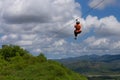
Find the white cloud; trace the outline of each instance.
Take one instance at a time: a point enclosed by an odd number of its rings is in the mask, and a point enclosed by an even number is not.
[[[85,42],[86,42],[90,45],[88,46],[95,47],[106,47],[104,46],[108,47],[109,43],[110,40],[106,38],[100,38],[98,39],[94,37],[91,37],[85,40]]]
[[[0,13],[1,11],[0,20],[0,33],[3,34],[0,38],[2,40],[6,43],[15,44],[19,45],[33,52],[43,51],[44,52],[49,51],[49,48],[52,53],[53,52],[55,52],[60,51],[65,52],[64,46],[67,44],[65,40],[61,38],[63,38],[67,36],[72,35],[71,33],[74,21],[72,20],[75,18],[81,15],[80,8],[80,4],[79,4],[73,0],[32,0],[4,0],[0,0]],[[62,30],[62,28],[66,28],[64,27],[69,27],[71,28],[67,28]],[[2,44],[4,43],[2,42],[0,42]],[[53,48],[50,48],[52,46]],[[56,45],[56,48],[54,48],[55,47]],[[61,28],[61,32],[60,30]],[[52,44],[54,45],[51,45]]]
[[[85,20],[83,26],[84,26],[88,29],[92,28],[90,27],[95,27],[100,26],[100,21],[99,21],[97,16],[94,16],[88,15]]]
[[[104,37],[119,36],[120,32],[120,22],[118,21],[117,20],[114,16],[110,16],[99,19],[97,17],[91,16],[90,15],[86,17],[88,18],[85,19],[85,23],[83,24],[86,28],[86,31],[90,30],[90,28],[94,28],[96,30],[94,30],[97,36],[99,37],[101,37],[99,36]]]
[[[97,38],[93,36],[88,38],[84,41],[88,44],[89,48],[92,48],[94,51],[94,49],[98,49],[99,48],[100,49],[105,48],[105,49],[110,47],[110,40],[107,38]]]
[[[106,8],[107,7],[112,5],[115,5],[117,0],[90,0],[89,5],[91,8],[102,9]],[[98,5],[98,6],[97,5]],[[97,6],[97,7],[96,7]]]
[[[2,8],[1,10],[2,14],[0,18],[1,18],[1,22],[0,26],[1,33],[7,34],[14,33],[24,34],[25,35],[34,34],[36,35],[37,33],[37,37],[42,36],[46,37],[46,35],[49,36],[53,36],[55,34],[59,35],[60,34],[66,35],[67,32],[68,34],[68,36],[71,32],[70,31],[68,32],[63,31],[61,30],[58,34],[57,32],[61,29],[65,27],[70,26],[71,28],[71,23],[69,23],[70,20],[78,16],[80,16],[80,11],[77,10],[80,9],[80,4],[77,3],[73,0],[44,0],[46,1],[38,0],[28,0],[30,1],[24,0],[5,0],[3,1],[1,0],[2,4]],[[45,3],[47,5],[44,5],[44,1]],[[57,37],[59,36],[54,36]],[[60,36],[63,37],[65,36]],[[66,33],[63,33],[64,32]]]
[[[113,16],[108,16],[110,17],[106,17],[100,20],[101,24],[100,23],[101,27],[100,26],[99,31],[97,29],[98,33],[100,31],[103,35],[108,35],[108,36],[112,35],[116,36],[117,34],[117,37],[120,33],[120,22],[118,22],[116,18]]]
[[[16,34],[7,34],[9,35],[4,35],[1,37],[1,41],[5,41],[3,42],[8,41],[9,43],[9,40],[14,40],[18,38],[18,35]]]
[[[22,34],[24,35],[20,35],[22,40],[34,40],[36,36],[35,34]]]
[[[84,47],[85,51],[83,51],[84,53],[91,54],[107,54],[105,53],[110,54],[119,54],[120,48],[119,44],[120,36],[119,38],[120,30],[120,22],[113,16],[109,16],[102,18],[98,19],[97,17],[91,16],[90,15],[83,21],[86,23],[82,24],[86,27],[86,31],[85,33],[89,33],[87,31],[88,31],[93,28],[94,33],[95,34],[91,36],[93,37],[89,37],[84,41],[85,45]]]
[[[15,44],[22,46],[23,46],[26,45],[24,46],[32,45],[32,41],[29,41],[25,40],[27,41],[22,40],[20,41],[15,42]]]
[[[38,54],[37,55],[41,52],[42,52],[42,50],[38,48],[37,49],[33,49],[32,53],[33,52]]]
[[[114,42],[112,45],[113,49],[119,49],[120,51],[120,41],[116,41],[118,42]]]
[[[7,35],[5,35],[1,37],[1,41],[6,41],[7,39]]]
[[[10,38],[13,39],[18,39],[18,35],[16,34],[10,34],[8,35],[10,40]]]
[[[65,44],[67,42],[63,39],[62,39],[58,41],[54,41],[56,42],[52,45],[55,46],[61,46]]]
[[[109,44],[108,43],[109,40],[105,38],[97,40],[91,45],[93,46],[97,46]]]
[[[94,36],[88,38],[84,41],[87,43],[92,43],[96,40]]]
[[[3,17],[6,22],[11,23],[21,23],[38,22],[42,23],[45,22],[45,23],[49,22],[64,21],[68,20],[68,19],[72,18],[74,13],[78,15],[79,15],[80,12],[75,9],[80,6],[73,0],[46,0],[42,1],[44,0],[28,0],[30,1],[24,0],[12,0],[10,1],[6,0],[6,3],[4,4],[8,5],[8,6],[4,8],[3,13],[4,11]]]
[[[0,17],[0,34],[1,32],[0,39],[0,44],[10,43],[11,44],[16,44],[21,46],[29,50],[35,54],[42,52],[46,54],[48,56],[53,58],[57,58],[71,56],[76,56],[80,55],[89,54],[106,51],[110,52],[110,50],[114,49],[114,50],[119,48],[119,46],[120,22],[113,16],[108,16],[100,19],[96,16],[92,16],[90,15],[85,18],[87,19],[80,18],[80,21],[82,25],[82,33],[80,34],[80,38],[84,38],[85,36],[84,34],[90,33],[89,32],[92,27],[95,34],[95,35],[88,37],[85,41],[81,42],[77,41],[72,41],[74,34],[73,36],[74,26],[73,28],[75,21],[74,19],[81,16],[80,8],[80,4],[76,3],[75,0],[28,0],[0,0],[0,12],[1,10]],[[113,39],[114,36],[114,41]],[[114,45],[113,47],[111,46]]]

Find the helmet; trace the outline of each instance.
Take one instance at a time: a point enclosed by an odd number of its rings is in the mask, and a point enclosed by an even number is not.
[[[78,22],[77,20],[76,24],[80,24],[79,20]]]
[[[76,24],[80,24],[80,23],[79,19],[76,19]]]

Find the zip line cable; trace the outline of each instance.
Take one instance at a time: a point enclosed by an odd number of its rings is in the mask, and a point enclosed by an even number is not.
[[[105,0],[100,1],[98,4],[95,5],[87,11],[84,13],[83,14],[81,17],[84,17],[91,12],[96,8],[100,6]],[[65,25],[60,29],[56,32],[54,33],[60,33],[61,31],[62,30],[67,27],[69,27],[66,25],[70,25],[74,23],[74,21],[69,22],[71,23]],[[44,51],[48,52],[51,47],[52,46],[47,46],[49,47],[41,47],[39,48],[43,48]],[[70,47],[71,50],[75,50],[77,48],[78,51],[80,49],[78,47],[74,48]],[[56,37],[58,34],[57,34],[53,36],[50,37],[52,38]],[[119,13],[120,13],[120,11],[116,9],[116,12]],[[60,51],[61,53],[61,50],[56,51],[59,52]],[[12,42],[11,40],[10,42]],[[9,42],[8,41],[8,43],[9,43]],[[38,43],[38,45],[39,45],[39,44]]]
[[[83,17],[87,15],[87,14],[91,12],[96,8],[102,4],[105,0],[100,1],[98,4],[97,4],[92,7],[94,8],[91,8],[80,17]],[[56,32],[54,33],[57,33],[62,32],[60,31],[67,27],[69,26],[66,25],[64,26]],[[56,34],[55,36],[51,37],[53,38],[57,36]],[[73,22],[69,24],[68,25],[75,23]]]
[[[105,0],[101,0],[103,1],[98,2],[98,4],[94,5],[93,8],[91,8],[87,11],[84,13],[83,14],[81,17],[83,17],[87,15],[87,14],[91,12],[96,8],[102,4]],[[66,26],[74,23],[74,22],[69,23],[71,24],[67,24],[65,25],[60,29],[56,32],[55,33],[57,34],[52,37],[50,38],[52,38],[56,37],[58,33],[59,33],[65,28],[69,26]],[[77,17],[77,19],[78,19],[78,18]]]
[[[100,1],[98,4],[95,5],[87,11],[80,17],[83,17],[87,15],[87,14],[91,12],[96,8],[102,4],[105,0]],[[65,25],[60,29],[56,32],[54,33],[57,33],[53,36],[50,37],[53,38],[57,36],[59,32],[60,33],[64,28],[69,27],[67,25],[73,24],[75,22],[70,22],[70,24],[67,24]],[[51,48],[49,47],[44,47],[47,48]],[[42,46],[42,48],[43,48],[43,47]]]
[[[84,13],[83,14],[81,17],[83,17],[87,15],[87,14],[91,12],[96,8],[102,4],[105,0],[100,1],[97,5],[96,3],[94,6]],[[68,24],[65,24],[62,28],[55,32],[56,34],[51,36],[50,38],[52,39],[53,38],[57,36],[58,34],[58,33],[62,32],[63,29],[67,27],[69,27],[67,26],[74,23],[74,21],[72,21]],[[50,48],[52,46],[47,46],[49,47],[44,47],[46,48]],[[33,43],[32,42],[32,44],[33,44]],[[38,43],[38,45],[39,45],[39,44]],[[42,46],[42,48],[43,48],[43,47]]]
[[[92,12],[95,8],[99,7],[105,0],[100,1],[98,4],[95,5],[82,15],[82,17],[85,17],[88,13]]]
[[[86,16],[86,15],[94,10],[94,8],[96,8],[106,0],[103,0],[101,1],[92,8],[90,9],[81,16],[82,17]],[[56,32],[55,33],[57,34],[50,38],[53,38],[57,36],[59,32],[60,33],[64,28],[69,27],[67,25],[73,24],[75,22],[70,22],[70,24],[67,24],[65,25],[60,29]]]
[[[105,0],[103,0],[101,1],[92,8],[90,9],[81,16],[84,17],[89,13],[91,12],[96,8],[102,4]],[[72,22],[69,24],[64,25],[61,29],[60,29],[55,33],[60,33],[61,31],[62,30],[67,27],[69,26],[66,26],[74,23]],[[44,49],[44,51],[49,52],[50,48],[54,49],[53,48],[52,46],[47,46],[49,47],[40,47]],[[70,47],[71,50],[75,50],[77,48],[78,51],[80,49],[78,47],[74,48]],[[52,37],[50,38],[53,38],[57,36],[57,34]],[[61,52],[61,50],[57,50],[57,52]],[[119,14],[119,11],[118,12]]]

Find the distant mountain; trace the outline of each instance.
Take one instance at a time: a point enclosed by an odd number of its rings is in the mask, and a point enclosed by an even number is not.
[[[74,62],[79,61],[97,61],[98,62],[99,61],[104,62],[108,62],[120,60],[120,54],[116,55],[101,55],[103,56],[95,55],[87,55],[76,57],[67,58],[63,59],[57,59],[57,61],[64,62],[70,62],[68,61],[72,62],[76,61]]]
[[[118,55],[106,55],[100,56],[98,60],[101,61],[106,62],[119,61],[120,59],[120,54]]]
[[[103,74],[101,75],[108,74],[120,74],[120,54],[116,55],[104,55],[100,56],[96,55],[87,55],[78,57],[63,59],[56,60],[61,63],[67,67],[77,72],[85,74]]]

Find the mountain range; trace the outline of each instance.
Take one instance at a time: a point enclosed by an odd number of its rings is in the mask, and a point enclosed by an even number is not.
[[[57,59],[57,61],[61,63],[67,67],[79,73],[85,74],[88,75],[92,75],[90,74],[97,75],[95,74],[100,75],[106,75],[110,74],[108,75],[118,74],[116,75],[120,74],[120,54],[116,54],[118,55],[101,55],[103,56],[95,55],[86,55],[77,57],[73,57],[64,59]]]

